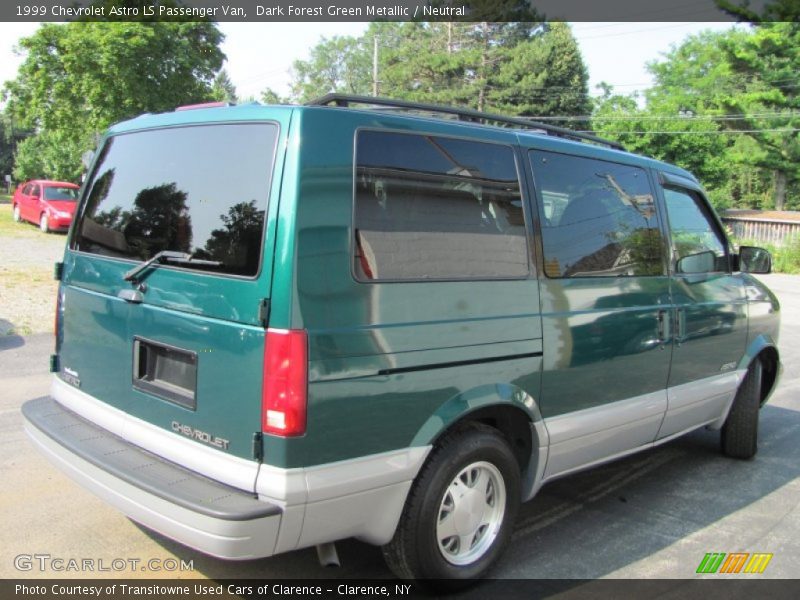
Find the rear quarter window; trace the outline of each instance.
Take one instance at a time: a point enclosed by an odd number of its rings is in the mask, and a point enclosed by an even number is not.
[[[524,278],[529,272],[526,226],[514,153],[510,146],[430,135],[364,130],[357,134],[356,156],[354,230],[354,270],[359,281],[401,281]]]
[[[184,252],[206,264],[184,267],[242,276],[254,276],[259,272],[266,209],[278,130],[274,123],[231,124],[179,127],[118,135],[109,139],[102,150],[90,179],[72,244],[73,249],[94,254],[143,261],[164,250]]]

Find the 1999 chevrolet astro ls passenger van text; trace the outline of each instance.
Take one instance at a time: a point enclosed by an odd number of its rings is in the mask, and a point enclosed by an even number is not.
[[[382,546],[389,566],[401,577],[465,580],[483,575],[507,544],[519,505],[554,478],[658,444],[702,426],[720,430],[723,453],[745,459],[756,453],[758,412],[779,378],[778,300],[748,272],[769,272],[769,253],[749,246],[734,252],[694,176],[679,168],[631,154],[603,140],[517,119],[385,100],[335,96],[307,106],[201,108],[140,117],[114,126],[104,139],[88,175],[59,275],[52,395],[25,403],[26,430],[40,449],[66,473],[135,520],[200,551],[230,559],[262,557],[351,537]]]

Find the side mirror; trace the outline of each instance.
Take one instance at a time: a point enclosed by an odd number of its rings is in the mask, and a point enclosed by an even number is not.
[[[739,250],[739,270],[743,272],[758,274],[767,274],[771,272],[772,262],[771,253],[767,250],[759,247],[745,246],[741,246]]]
[[[682,258],[677,261],[677,270],[679,273],[692,274],[714,272],[716,269],[716,254],[709,250],[698,253],[689,255]]]

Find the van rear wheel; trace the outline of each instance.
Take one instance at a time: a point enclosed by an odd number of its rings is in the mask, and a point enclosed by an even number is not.
[[[501,434],[491,427],[475,423],[448,435],[432,452],[411,489],[394,538],[383,549],[385,560],[392,571],[400,578],[427,579],[437,580],[434,585],[448,589],[457,589],[484,575],[497,559],[508,542],[520,502],[520,473],[518,464],[508,444]]]
[[[760,394],[763,368],[760,359],[755,359],[748,370],[736,394],[734,401],[721,432],[721,451],[727,456],[742,459],[750,459],[757,453],[758,427],[760,403]]]

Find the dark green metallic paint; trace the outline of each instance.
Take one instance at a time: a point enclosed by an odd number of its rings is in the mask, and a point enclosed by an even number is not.
[[[299,112],[292,128],[304,144],[302,152],[288,158],[282,201],[297,193],[297,202],[286,216],[281,212],[277,246],[288,250],[276,253],[275,288],[284,290],[284,295],[273,294],[273,326],[280,326],[291,297],[291,327],[309,330],[310,383],[307,433],[303,438],[284,440],[265,435],[265,462],[291,467],[335,461],[406,447],[435,434],[428,420],[441,409],[449,416],[439,424],[445,428],[456,414],[441,407],[458,405],[476,391],[514,386],[530,397],[538,394],[540,359],[532,357],[378,376],[379,371],[492,359],[499,356],[522,356],[541,351],[541,321],[538,311],[538,283],[534,277],[512,281],[481,281],[358,283],[353,276],[351,255],[354,133],[358,127],[419,130],[418,120],[377,114],[366,117],[346,110],[316,109]],[[425,122],[427,133],[462,136],[476,128],[456,124]],[[515,134],[480,128],[481,137],[508,144],[515,142]],[[499,404],[510,401],[495,393],[493,402]],[[294,242],[281,236],[295,230]]]
[[[767,341],[763,342],[765,346],[776,346],[779,332],[779,325],[780,303],[774,293],[765,285],[755,277],[744,272],[741,277],[745,295],[748,301],[748,343],[744,358],[757,356],[757,352],[753,353],[754,344],[760,338]]]
[[[509,384],[496,384],[476,387],[463,394],[454,397],[440,406],[438,410],[432,414],[420,429],[410,445],[415,446],[423,446],[433,443],[441,434],[458,421],[483,408],[501,406],[511,406],[517,408],[526,419],[532,423],[541,421],[542,417],[535,399],[528,394],[523,388]],[[532,362],[527,367],[533,372],[539,371],[541,367]],[[536,360],[541,363],[541,358]]]
[[[353,163],[355,132],[360,128],[432,133],[600,158],[692,178],[686,171],[626,153],[529,134],[470,124],[334,108],[286,108],[236,107],[142,117],[115,127],[111,134],[141,129],[226,121],[276,121],[281,128],[269,202],[263,264],[259,276],[252,280],[214,276],[168,267],[149,272],[144,303],[136,306],[116,298],[131,262],[66,252],[64,271],[65,335],[61,364],[81,372],[83,391],[168,430],[173,419],[231,441],[230,453],[251,459],[253,434],[259,429],[264,330],[257,316],[261,299],[270,299],[269,327],[307,329],[309,342],[308,429],[298,438],[263,437],[263,461],[279,467],[307,467],[431,442],[449,426],[474,410],[496,405],[517,407],[521,418],[532,421],[667,388],[672,352],[681,364],[673,381],[688,377],[692,362],[737,360],[769,344],[777,327],[777,301],[749,276],[708,277],[703,281],[678,281],[662,276],[538,281],[534,230],[535,196],[526,202],[531,258],[530,276],[519,280],[380,283],[357,283],[352,273]],[[196,413],[134,390],[131,385],[131,342],[135,334],[198,353],[198,407]],[[658,311],[673,313],[677,306],[687,308],[687,335],[676,348],[672,327],[659,339]],[[517,164],[524,189],[533,180],[527,164]],[[750,299],[751,323],[747,331],[745,297]],[[708,356],[724,344],[724,357]]]
[[[669,277],[583,278],[542,280],[542,305],[544,360],[540,406],[545,418],[662,390],[666,387],[670,363],[670,341],[659,339],[659,311],[670,311]]]
[[[68,250],[65,256],[63,279],[65,294],[65,323],[62,365],[79,373],[82,391],[130,414],[171,431],[173,420],[229,441],[227,452],[249,460],[253,457],[252,436],[260,429],[264,331],[259,315],[260,303],[270,295],[278,202],[269,202],[267,212],[262,265],[258,275],[253,279],[203,273],[166,265],[147,271],[141,279],[145,286],[142,303],[130,303],[117,297],[122,290],[132,290],[134,284],[123,279],[125,272],[135,265],[134,261],[96,256]],[[133,340],[136,336],[197,353],[197,410],[189,410],[167,400],[133,389]],[[225,115],[232,122],[268,121],[278,123],[281,130],[274,170],[263,172],[264,186],[271,185],[271,198],[279,198],[285,142],[289,127],[290,109],[254,110],[249,106]],[[204,122],[219,112],[201,110],[147,117],[147,127],[175,127]],[[114,127],[111,135],[134,131],[142,126],[145,117]]]
[[[676,310],[683,312],[678,317],[672,356],[669,385],[674,386],[712,376],[734,368],[745,350],[747,338],[747,303],[740,274],[714,273],[699,275],[681,275],[673,278],[672,295]]]

